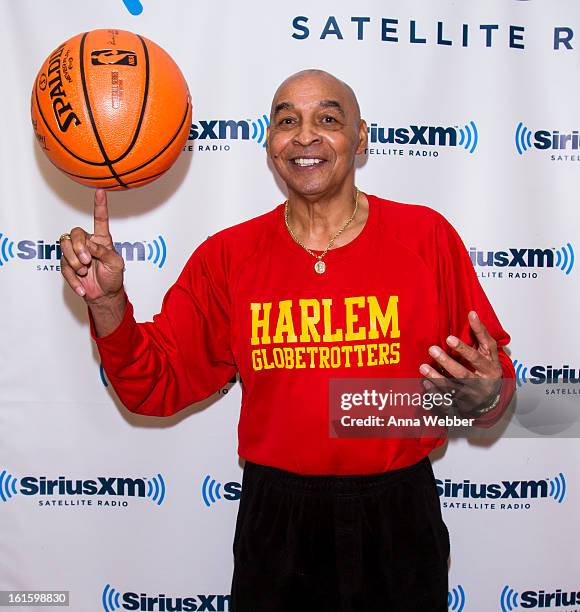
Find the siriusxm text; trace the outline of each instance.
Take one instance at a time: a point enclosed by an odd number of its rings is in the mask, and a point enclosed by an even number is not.
[[[188,140],[204,140],[208,139],[212,140],[237,139],[247,140],[250,139],[250,122],[246,120],[238,120],[230,119],[228,120],[201,120],[197,123],[192,124],[189,135]]]
[[[49,243],[42,240],[22,240],[17,243],[17,257],[23,260],[31,260],[35,259],[42,260],[60,260],[62,256],[61,248],[59,242]],[[115,242],[114,245],[117,252],[127,261],[146,261],[146,244],[144,241],[126,242]]]
[[[507,250],[495,251],[484,251],[471,247],[469,250],[469,256],[474,266],[515,267],[554,267],[554,250],[550,249],[526,248],[511,248]]]
[[[230,610],[231,595],[223,595],[211,594],[182,597],[169,597],[164,594],[160,594],[154,598],[144,593],[125,592],[122,597],[122,608],[126,610],[137,610],[151,612],[190,611],[201,612],[225,612]]]
[[[566,592],[559,589],[553,592],[546,592],[542,590],[537,591],[529,590],[521,593],[520,598],[520,606],[525,609],[540,608],[558,608],[562,606],[567,606],[580,604],[580,591],[576,592]]]
[[[139,497],[146,497],[147,481],[141,478],[109,477],[99,477],[95,479],[68,479],[62,476],[57,479],[50,479],[43,477],[26,476],[20,479],[20,493],[24,495],[96,495],[101,496],[105,495]]]
[[[552,131],[544,130],[537,130],[533,136],[534,140],[532,143],[534,147],[540,150],[546,150],[550,149],[559,150],[580,150],[580,135],[578,129],[568,133],[562,133],[557,130]]]
[[[456,127],[418,125],[411,125],[403,127],[382,127],[375,123],[371,123],[368,129],[370,143],[393,144],[425,145],[434,146],[457,146],[458,138],[458,133]]]
[[[436,479],[437,490],[440,497],[451,498],[480,499],[519,499],[545,497],[549,497],[549,484],[547,480],[509,481],[502,481],[498,483],[473,483],[469,480],[464,480],[460,482],[455,482],[449,479],[442,480]]]
[[[580,381],[580,369],[571,368],[569,365],[564,365],[560,368],[557,368],[551,365],[536,365],[530,368],[528,381],[534,384],[542,384],[546,383],[550,384],[559,383],[567,383],[578,384]]]

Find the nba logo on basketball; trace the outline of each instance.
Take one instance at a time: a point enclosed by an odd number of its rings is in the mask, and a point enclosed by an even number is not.
[[[122,65],[137,66],[137,57],[135,52],[125,50],[104,49],[102,50],[93,50],[91,53],[91,59],[92,65]]]

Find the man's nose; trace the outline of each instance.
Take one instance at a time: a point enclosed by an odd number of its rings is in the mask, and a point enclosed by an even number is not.
[[[299,125],[294,137],[294,141],[295,143],[306,147],[317,143],[321,141],[320,135],[315,125],[310,122],[303,122],[299,124]]]

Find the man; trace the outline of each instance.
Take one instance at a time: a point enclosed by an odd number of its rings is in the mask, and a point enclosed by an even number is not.
[[[76,228],[61,238],[63,276],[88,305],[92,332],[110,381],[129,411],[164,417],[210,395],[239,371],[242,383],[242,405],[239,426],[239,455],[246,460],[234,544],[233,609],[239,612],[282,612],[293,609],[351,612],[374,610],[439,612],[447,609],[448,534],[441,513],[428,453],[445,438],[337,439],[328,436],[328,383],[330,378],[424,378],[438,386],[455,376],[479,382],[470,410],[482,426],[490,425],[503,412],[513,393],[513,366],[501,347],[509,342],[481,288],[458,234],[441,215],[426,207],[397,204],[358,191],[354,185],[354,158],[367,147],[367,128],[351,88],[326,72],[308,69],[284,80],[273,98],[267,143],[269,156],[288,189],[288,201],[265,214],[212,236],[195,250],[174,286],[166,294],[161,312],[151,322],[137,324],[123,286],[123,260],[115,251],[109,229],[105,192],[96,192],[94,234]]]

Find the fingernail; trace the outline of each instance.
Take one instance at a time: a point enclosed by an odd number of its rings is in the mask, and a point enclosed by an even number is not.
[[[441,353],[442,352],[440,348],[436,346],[433,346],[429,348],[429,354],[435,358],[439,357],[439,356]]]
[[[428,365],[424,364],[422,364],[419,369],[422,374],[426,375],[429,373],[430,369]]]
[[[459,342],[458,338],[452,335],[451,335],[447,337],[447,342],[450,346],[455,347],[459,344]]]
[[[422,382],[424,383],[423,384],[425,388],[425,389],[430,390],[435,386],[430,382],[426,380]]]
[[[85,295],[85,291],[83,287],[77,287],[75,290],[75,291],[78,295],[82,297]]]
[[[475,311],[471,311],[470,314],[471,319],[475,321],[476,320],[478,319],[478,316],[476,312]]]
[[[84,251],[79,254],[79,260],[83,263],[88,264],[90,261],[90,256]]]

